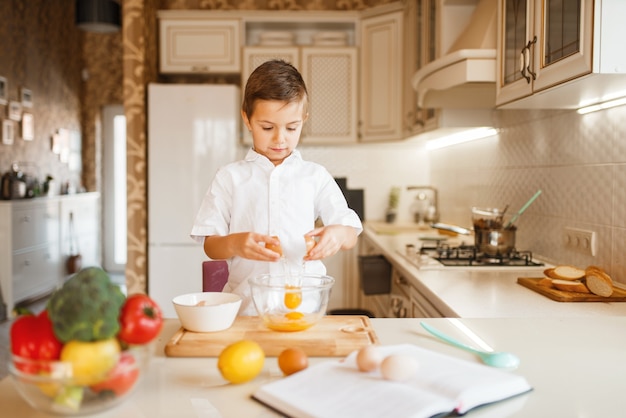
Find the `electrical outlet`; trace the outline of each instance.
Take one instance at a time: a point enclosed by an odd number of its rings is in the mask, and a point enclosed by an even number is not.
[[[565,227],[564,230],[564,243],[566,247],[587,255],[595,256],[596,252],[596,232],[592,231],[569,227]]]

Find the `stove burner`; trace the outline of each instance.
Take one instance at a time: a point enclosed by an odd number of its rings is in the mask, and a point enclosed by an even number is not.
[[[472,245],[462,244],[458,246],[451,247],[449,244],[437,242],[436,246],[423,245],[420,250],[420,254],[427,255],[435,259],[445,266],[542,266],[543,263],[533,261],[532,252],[528,251],[519,251],[514,249],[508,254],[489,255],[478,252],[476,247]]]

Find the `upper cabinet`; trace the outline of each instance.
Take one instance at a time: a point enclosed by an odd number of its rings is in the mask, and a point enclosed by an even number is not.
[[[159,15],[161,17],[159,25],[160,33],[160,72],[165,73],[237,73],[241,71],[240,56],[241,43],[240,38],[240,19],[206,19],[201,13],[191,16],[187,13],[174,11],[161,11]]]
[[[391,4],[364,11],[361,23],[361,51],[360,66],[361,70],[360,129],[360,140],[365,141],[383,141],[403,139],[411,135],[414,131],[416,123],[416,109],[415,92],[411,89],[410,79],[417,66],[415,43],[417,39],[416,30],[416,2],[411,0],[401,4]]]
[[[619,0],[537,0],[516,1],[503,0],[498,3],[498,53],[497,58],[498,72],[496,104],[503,108],[575,108],[612,98],[617,93],[626,94],[626,56],[620,43],[625,34],[622,18],[626,13],[626,2]]]
[[[411,75],[416,71],[416,0],[390,3],[360,11],[280,11],[259,10],[255,11],[229,10],[220,11],[178,10],[159,11],[160,43],[160,73],[240,73],[243,90],[251,72],[260,64],[272,58],[283,58],[297,67],[305,80],[310,96],[309,118],[305,126],[301,140],[302,144],[342,144],[360,141],[378,141],[401,140],[411,136],[417,124],[415,93],[410,86]],[[244,143],[252,143],[249,134],[244,132]]]
[[[357,138],[357,113],[358,75],[357,48],[342,45],[332,46],[312,46],[300,47],[294,46],[256,46],[244,48],[243,55],[242,89],[244,89],[248,78],[252,71],[261,64],[271,59],[283,59],[297,67],[302,75],[309,93],[309,118],[305,125],[301,140],[301,144],[331,144],[355,142]],[[252,140],[247,130],[244,134],[244,143],[251,144]]]

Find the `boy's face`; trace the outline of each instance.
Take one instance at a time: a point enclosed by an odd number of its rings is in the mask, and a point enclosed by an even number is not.
[[[267,157],[276,166],[282,163],[285,158],[289,156],[298,143],[306,116],[304,112],[304,102],[287,103],[280,101],[259,100],[255,104],[253,113],[249,120],[242,110],[242,115],[245,125],[252,132],[254,150],[258,153]]]

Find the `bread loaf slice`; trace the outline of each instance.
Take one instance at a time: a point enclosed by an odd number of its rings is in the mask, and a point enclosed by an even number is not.
[[[590,291],[584,283],[580,281],[576,280],[572,280],[552,279],[552,286],[557,289],[564,291],[583,293],[590,293]]]
[[[585,278],[586,285],[592,293],[600,296],[607,297],[611,296],[613,293],[613,285],[611,277],[602,269],[598,267],[594,266],[589,266],[584,273],[586,273]]]
[[[567,265],[560,265],[553,268],[549,276],[555,279],[566,280],[578,280],[584,278],[586,274],[585,270],[573,266]]]

